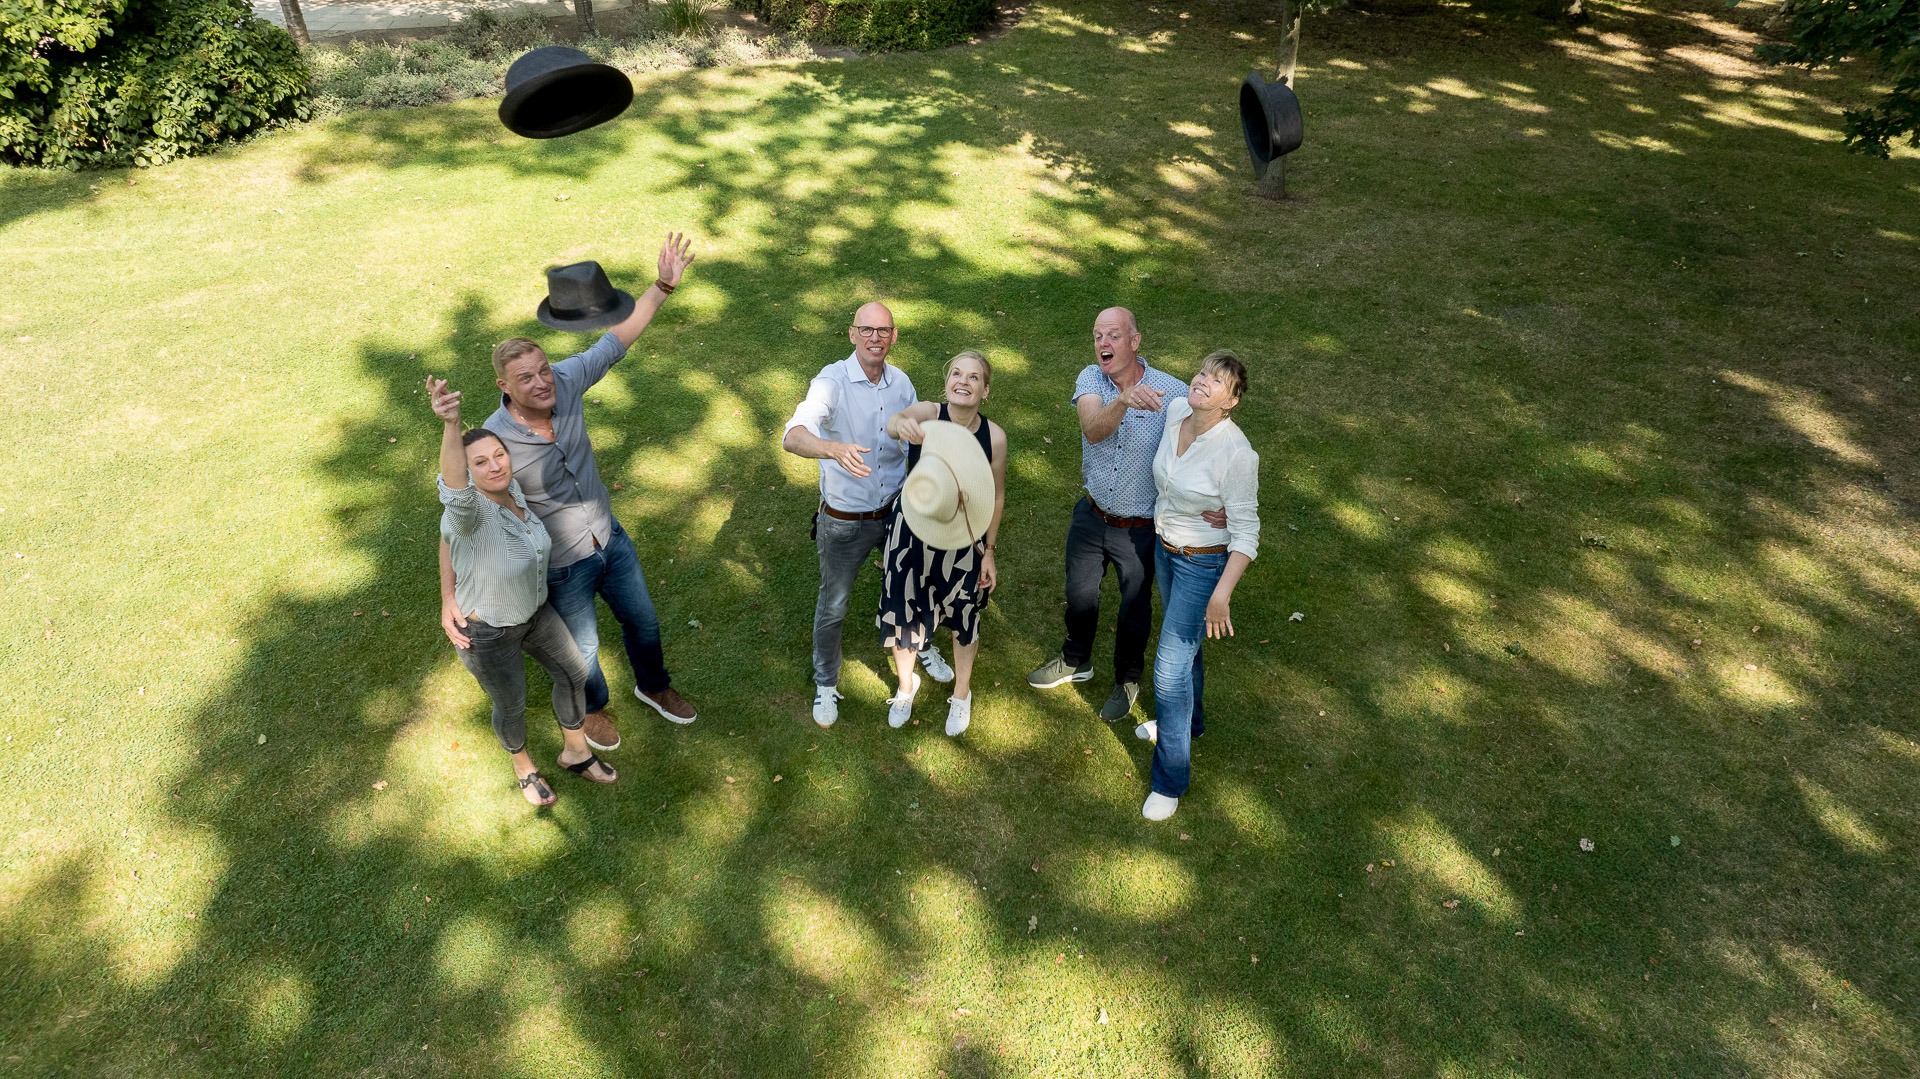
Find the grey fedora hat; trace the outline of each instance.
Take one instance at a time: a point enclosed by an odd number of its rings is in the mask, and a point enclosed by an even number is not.
[[[563,46],[546,46],[526,52],[512,63],[505,76],[506,93],[498,109],[500,121],[511,131],[527,138],[544,139],[569,135],[618,117],[631,104],[634,94],[629,78],[617,68],[595,62],[583,51]]]
[[[588,331],[604,329],[622,321],[633,312],[637,301],[631,294],[612,287],[602,267],[592,260],[547,269],[548,295],[538,306],[536,317],[542,323],[557,330]]]

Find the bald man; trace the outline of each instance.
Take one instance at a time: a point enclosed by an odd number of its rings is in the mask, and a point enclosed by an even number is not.
[[[1151,468],[1164,431],[1166,399],[1186,397],[1186,384],[1147,365],[1139,354],[1142,337],[1132,311],[1117,306],[1099,312],[1093,327],[1096,363],[1083,368],[1072,394],[1082,432],[1083,496],[1075,506],[1066,549],[1066,637],[1060,653],[1029,675],[1029,683],[1040,690],[1093,677],[1092,651],[1099,621],[1100,586],[1108,566],[1114,568],[1121,599],[1114,650],[1114,686],[1099,714],[1109,722],[1129,716],[1137,698],[1150,628],[1156,540],[1153,517],[1157,494]],[[1208,517],[1223,528],[1224,515]]]
[[[859,569],[884,540],[886,520],[905,480],[906,464],[903,445],[884,434],[887,417],[917,402],[916,391],[904,372],[886,361],[899,336],[891,311],[883,304],[872,301],[859,308],[847,332],[854,353],[821,369],[784,430],[782,446],[787,452],[820,462],[820,498],[813,522],[821,575],[813,630],[814,721],[824,729],[837,721],[838,680],[842,662],[842,628]],[[932,645],[918,655],[930,677],[939,682],[950,682],[955,674]]]

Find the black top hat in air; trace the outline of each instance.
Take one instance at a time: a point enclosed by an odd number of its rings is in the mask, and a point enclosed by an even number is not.
[[[590,331],[604,329],[622,321],[635,309],[636,301],[632,295],[612,287],[603,269],[597,262],[587,261],[547,269],[548,297],[540,303],[536,315],[539,321],[552,328],[571,331]]]
[[[615,118],[631,104],[634,94],[630,80],[617,68],[593,62],[585,52],[564,46],[546,46],[529,51],[515,60],[505,75],[506,94],[499,107],[499,119],[510,130],[526,138],[543,139],[569,135]]]
[[[1303,123],[1300,103],[1292,88],[1285,82],[1268,83],[1256,72],[1250,72],[1241,86],[1239,100],[1243,131],[1257,176],[1264,176],[1271,163],[1298,148],[1303,140]]]

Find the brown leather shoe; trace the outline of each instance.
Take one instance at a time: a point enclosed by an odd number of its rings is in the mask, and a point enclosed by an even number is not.
[[[695,707],[670,686],[651,696],[635,686],[634,693],[639,700],[653,708],[669,721],[678,724],[690,724],[697,718]]]
[[[622,742],[620,734],[615,727],[610,712],[604,710],[586,714],[583,730],[586,741],[595,751],[608,752],[618,749]]]

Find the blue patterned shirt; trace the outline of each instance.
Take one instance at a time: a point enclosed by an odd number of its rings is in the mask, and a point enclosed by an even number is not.
[[[1129,408],[1115,433],[1096,445],[1082,438],[1082,470],[1085,489],[1096,506],[1111,515],[1126,517],[1152,517],[1157,495],[1153,474],[1153,462],[1164,431],[1166,399],[1187,397],[1187,384],[1142,362],[1144,384],[1165,394],[1160,412]],[[1109,405],[1120,396],[1121,389],[1096,364],[1087,366],[1078,376],[1073,397],[1076,404],[1083,395],[1098,394],[1102,405]]]

